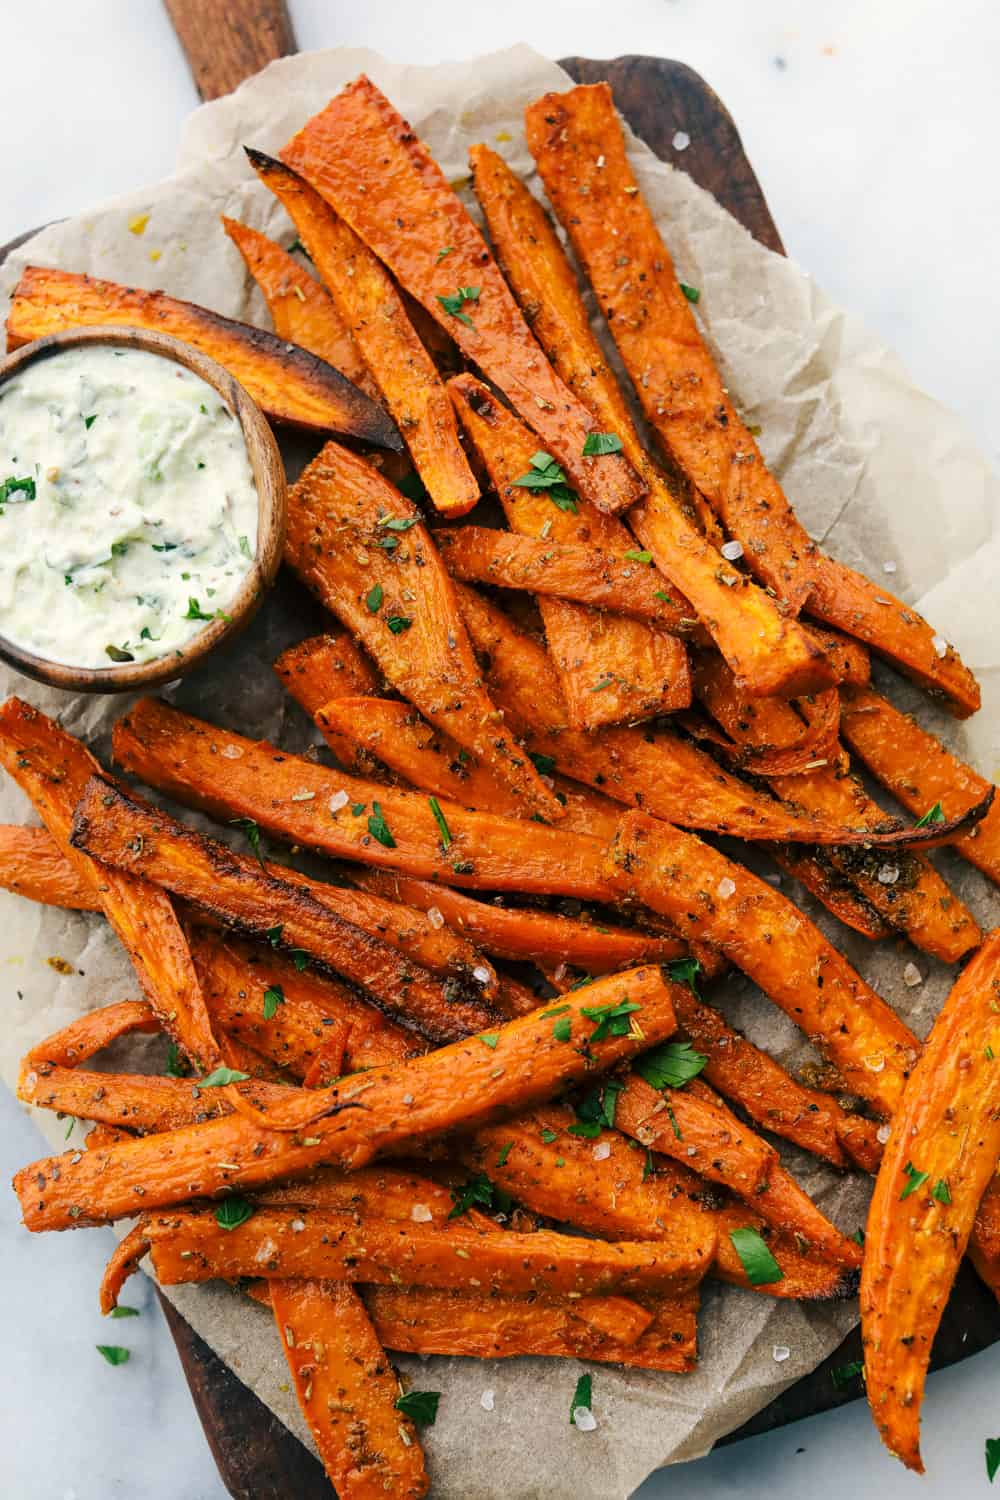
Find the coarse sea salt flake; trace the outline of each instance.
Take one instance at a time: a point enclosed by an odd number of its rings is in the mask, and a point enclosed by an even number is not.
[[[415,1222],[425,1223],[432,1221],[433,1217],[432,1213],[426,1205],[421,1203],[415,1203],[411,1209],[411,1219]]]
[[[725,900],[731,897],[736,892],[736,884],[730,877],[723,877],[718,884],[716,893],[720,899]]]
[[[941,635],[934,635],[932,638],[932,644],[936,654],[939,659],[943,659],[947,654],[948,650],[948,643]]]
[[[909,987],[915,987],[919,985],[923,982],[923,977],[916,965],[909,961],[903,971],[903,981]]]
[[[676,151],[684,151],[690,144],[690,138],[689,133],[679,130],[673,134],[671,145]]]
[[[574,1426],[580,1431],[587,1432],[595,1430],[598,1424],[593,1412],[588,1407],[578,1406],[573,1409],[572,1417]]]
[[[236,745],[227,745],[222,749],[221,754],[224,758],[235,760],[242,758],[244,753],[243,749]]]
[[[886,864],[879,867],[877,874],[878,882],[884,885],[894,885],[899,879],[899,868]]]
[[[894,574],[897,570],[897,564],[893,561],[885,561],[882,566],[883,568],[883,572],[887,574]]]
[[[735,561],[741,558],[744,554],[744,550],[740,541],[736,540],[725,542],[720,549],[721,554],[727,561]]]
[[[300,1233],[304,1231],[306,1226],[304,1220],[297,1218],[291,1221],[290,1227],[293,1233]]]
[[[472,971],[472,975],[479,983],[484,985],[490,982],[491,976],[490,970],[483,965],[476,965]]]
[[[426,914],[431,927],[438,930],[445,925],[445,920],[443,914],[435,905],[428,909]]]
[[[483,1409],[488,1412],[492,1412],[495,1408],[495,1393],[493,1389],[486,1388],[481,1394],[480,1399],[480,1404]]]
[[[601,1141],[594,1146],[592,1155],[595,1161],[601,1161],[609,1158],[611,1154],[611,1144],[607,1141]]]
[[[310,801],[315,799],[315,792],[304,789],[292,794],[291,801],[298,803]]]
[[[330,812],[334,814],[347,805],[350,799],[346,791],[341,790],[331,797],[328,804]]]
[[[889,1140],[891,1133],[891,1126],[887,1123],[882,1125],[877,1129],[876,1138],[880,1144],[885,1145]]]
[[[791,1352],[789,1346],[779,1345],[773,1346],[772,1355],[774,1361],[780,1363],[786,1361],[790,1356]]]

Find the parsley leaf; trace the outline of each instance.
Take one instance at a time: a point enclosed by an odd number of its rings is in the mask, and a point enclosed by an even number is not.
[[[905,1199],[914,1192],[918,1190],[928,1177],[928,1173],[920,1171],[909,1162],[905,1165],[904,1170],[908,1177],[908,1181],[900,1194],[900,1201]]]
[[[568,1042],[571,1038],[571,1019],[567,1016],[556,1021],[553,1027],[553,1037],[556,1041],[563,1042]]]
[[[400,533],[407,531],[418,523],[417,518],[407,517],[383,517],[377,522],[378,526],[388,531]]]
[[[581,1007],[581,1015],[597,1023],[589,1039],[591,1043],[602,1041],[610,1037],[627,1035],[631,1029],[630,1014],[642,1009],[638,1003],[625,1000],[618,1003],[595,1007]]]
[[[949,1184],[945,1179],[938,1179],[931,1191],[932,1198],[941,1203],[949,1206],[952,1202]]]
[[[592,1400],[592,1375],[588,1373],[578,1378],[570,1408],[570,1424],[574,1425],[574,1414],[578,1409],[591,1410]]]
[[[126,1348],[120,1346],[104,1345],[96,1345],[97,1350],[110,1365],[117,1366],[127,1363],[130,1358],[130,1351]]]
[[[437,253],[436,264],[439,264],[440,262],[454,251],[455,247],[450,245],[440,248]]]
[[[189,1076],[191,1070],[189,1064],[176,1043],[172,1042],[169,1045],[166,1063],[164,1071],[166,1076],[177,1078]]]
[[[683,1138],[682,1133],[673,1110],[669,1105],[666,1111],[671,1124],[672,1129],[676,1139],[681,1141]]]
[[[188,608],[183,618],[192,620],[211,621],[216,617],[213,614],[204,612],[201,608],[199,602],[196,598],[189,596],[188,604]]]
[[[12,498],[16,493],[24,494],[24,501],[18,503],[27,503],[36,499],[36,483],[34,478],[27,476],[18,478],[11,476],[0,482],[0,505],[8,503],[15,503]]]
[[[377,614],[382,604],[384,597],[384,591],[381,584],[376,584],[371,589],[366,596],[366,605],[369,612],[373,614]]]
[[[89,430],[97,419],[97,413],[84,417],[84,421],[85,429]]]
[[[293,948],[289,950],[289,955],[292,959],[295,968],[297,972],[303,972],[308,969],[311,960],[307,951],[300,948]]]
[[[249,559],[253,560],[253,552],[250,546],[247,535],[239,535],[239,547],[242,554]]]
[[[644,564],[651,565],[653,560],[653,555],[649,550],[631,549],[624,553],[625,559],[639,562]]]
[[[916,823],[914,827],[918,829],[946,821],[941,802],[937,800],[922,816]]]
[[[396,1409],[412,1420],[416,1425],[425,1426],[433,1425],[437,1414],[441,1393],[432,1391],[411,1391],[398,1397],[394,1404]]]
[[[864,1369],[864,1360],[856,1360],[842,1366],[836,1367],[831,1370],[831,1379],[836,1389],[841,1390],[847,1387],[858,1377],[863,1375]]]
[[[312,263],[312,258],[305,246],[299,237],[295,237],[288,248],[290,253],[298,252]]]
[[[550,1144],[558,1138],[558,1133],[545,1127],[540,1133],[540,1138],[544,1144]]]
[[[499,1033],[491,1032],[493,1033],[485,1033],[477,1034],[476,1039],[480,1041],[491,1050],[495,1050],[498,1044],[499,1038]]]
[[[484,1172],[476,1174],[463,1185],[450,1189],[454,1206],[448,1216],[449,1220],[457,1218],[474,1206],[480,1206],[488,1212],[508,1212],[511,1205],[511,1199],[503,1190],[496,1187]]]
[[[265,1020],[271,1020],[275,1015],[279,1006],[285,1003],[286,998],[281,985],[271,985],[265,990],[263,998],[263,1016]]]
[[[783,1279],[783,1273],[758,1231],[748,1227],[730,1231],[730,1239],[751,1285],[755,1286],[772,1284]]]
[[[452,838],[445,817],[436,798],[432,796],[429,800],[429,805],[440,833],[442,846],[446,850],[451,846]]]
[[[699,960],[693,957],[671,960],[665,965],[666,975],[673,982],[685,985],[690,988],[695,997],[700,999],[696,981],[702,966]]]
[[[504,1144],[498,1155],[497,1162],[497,1166],[502,1168],[506,1163],[514,1144],[512,1141]]]
[[[220,1066],[211,1073],[197,1082],[197,1088],[224,1086],[234,1083],[247,1080],[249,1075],[241,1071],[231,1069],[226,1066]]]
[[[261,838],[259,826],[255,820],[247,817],[242,817],[230,820],[230,825],[239,828],[246,836],[251,849],[263,868],[264,863],[261,851]]]
[[[481,290],[479,287],[459,287],[457,293],[447,296],[438,296],[437,300],[444,310],[470,328],[476,327],[470,317],[463,311],[464,303],[469,302],[478,302]]]
[[[987,1438],[985,1442],[985,1463],[988,1482],[992,1483],[993,1479],[1000,1468],[1000,1438]]]
[[[254,1212],[254,1206],[246,1199],[239,1195],[233,1195],[224,1199],[215,1209],[215,1220],[223,1230],[231,1231],[237,1228],[248,1220]]]
[[[549,497],[557,507],[565,512],[576,514],[578,510],[577,497],[567,483],[564,471],[552,456],[541,450],[532,455],[529,471],[514,480],[513,485],[536,491],[548,491]]]
[[[588,1092],[575,1107],[578,1122],[568,1128],[568,1133],[590,1139],[597,1138],[604,1128],[613,1128],[618,1100],[624,1086],[613,1080],[597,1086]]]
[[[583,456],[604,456],[622,451],[623,444],[619,436],[613,433],[593,432],[586,435],[582,451]]]
[[[272,947],[277,948],[281,945],[283,930],[283,924],[279,924],[265,931],[265,937]]]
[[[699,289],[679,281],[680,290],[690,303],[695,304],[699,302],[701,293]]]
[[[382,811],[381,804],[377,801],[373,801],[372,806],[373,811],[367,821],[368,832],[379,842],[387,848],[396,848],[396,842],[387,824]]]
[[[543,776],[553,776],[556,766],[556,761],[554,757],[542,754],[529,752],[529,757],[538,773]]]
[[[140,1316],[140,1310],[129,1305],[123,1304],[117,1304],[111,1311],[110,1316],[114,1319],[119,1319]]]
[[[707,1057],[695,1051],[690,1042],[669,1042],[647,1053],[636,1060],[634,1067],[641,1077],[655,1089],[680,1088],[700,1073],[707,1063]]]
[[[411,617],[394,615],[389,617],[386,622],[388,628],[392,633],[397,635],[405,632],[411,627],[413,622]]]
[[[127,650],[112,644],[105,646],[105,654],[114,662],[119,663],[133,662],[135,658],[133,654]]]

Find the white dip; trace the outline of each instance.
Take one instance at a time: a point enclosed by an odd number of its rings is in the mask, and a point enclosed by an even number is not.
[[[178,650],[232,603],[252,562],[257,543],[257,493],[241,429],[210,385],[169,359],[143,351],[89,345],[34,360],[0,386],[0,635],[38,656],[74,667],[101,668],[122,660],[149,661]]]

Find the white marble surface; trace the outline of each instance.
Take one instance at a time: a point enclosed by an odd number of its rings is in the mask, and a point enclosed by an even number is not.
[[[995,393],[1000,383],[1000,313],[993,270],[1000,227],[1000,184],[989,154],[999,124],[995,72],[1000,12],[985,0],[854,0],[798,6],[791,0],[618,0],[507,0],[497,7],[457,0],[374,0],[347,8],[324,0],[293,0],[291,7],[302,47],[349,44],[377,46],[393,59],[432,62],[525,40],[554,57],[642,52],[679,57],[703,73],[736,117],[787,246],[831,293],[900,350],[918,382],[962,413],[988,454],[1000,455]],[[0,1284],[5,1289],[0,1390],[0,1491],[7,1500],[213,1500],[225,1495],[198,1426],[167,1331],[146,1287],[132,1283],[141,1318],[104,1324],[96,1311],[96,1284],[111,1237],[97,1232],[31,1239],[19,1226],[13,1197],[0,1193]],[[3,0],[5,149],[0,207],[0,242],[28,227],[170,172],[181,120],[196,100],[183,60],[158,0]],[[643,1500],[716,1500],[763,1495],[788,1500],[807,1492],[819,1500],[879,1490],[886,1500],[915,1498],[919,1483],[882,1454],[864,1406],[857,1404],[656,1477],[639,1492]],[[996,1400],[986,1394],[1000,1375],[1000,1346],[930,1381],[924,1448],[932,1473],[918,1487],[926,1500],[986,1494],[983,1439],[1000,1434]],[[40,1137],[8,1095],[0,1096],[0,1180],[37,1153]],[[129,1365],[111,1369],[93,1349],[98,1342],[126,1344],[134,1351]]]

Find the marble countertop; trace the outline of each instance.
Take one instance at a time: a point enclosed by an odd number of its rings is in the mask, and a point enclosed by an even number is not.
[[[422,62],[469,56],[523,39],[554,58],[574,53],[600,58],[638,51],[679,58],[699,70],[736,118],[788,249],[838,301],[862,316],[904,358],[917,382],[961,413],[989,456],[1000,456],[1000,344],[993,261],[1000,228],[1000,179],[987,165],[998,122],[994,61],[1000,41],[1000,10],[975,0],[859,0],[802,7],[789,0],[624,0],[612,8],[595,0],[511,0],[492,8],[457,0],[375,0],[367,6],[331,6],[323,0],[294,0],[290,7],[302,48],[347,44],[377,47],[395,60]],[[130,1299],[142,1316],[107,1324],[98,1315],[95,1289],[112,1236],[98,1232],[31,1238],[20,1228],[13,1195],[0,1192],[0,1281],[6,1293],[0,1366],[0,1489],[11,1500],[220,1500],[224,1495],[151,1288],[133,1281]],[[170,173],[182,120],[197,98],[159,0],[9,0],[4,7],[4,190],[0,198],[0,243],[28,228]],[[656,1476],[638,1492],[642,1500],[715,1500],[762,1495],[788,1500],[807,1491],[817,1500],[879,1490],[884,1500],[939,1499],[987,1493],[983,1440],[1000,1434],[996,1403],[983,1395],[1000,1376],[999,1346],[931,1379],[923,1444],[931,1475],[921,1483],[885,1456],[861,1402]],[[39,1153],[41,1138],[22,1109],[5,1092],[0,1097],[0,1180]],[[102,1341],[130,1346],[131,1362],[113,1369],[95,1351]]]

